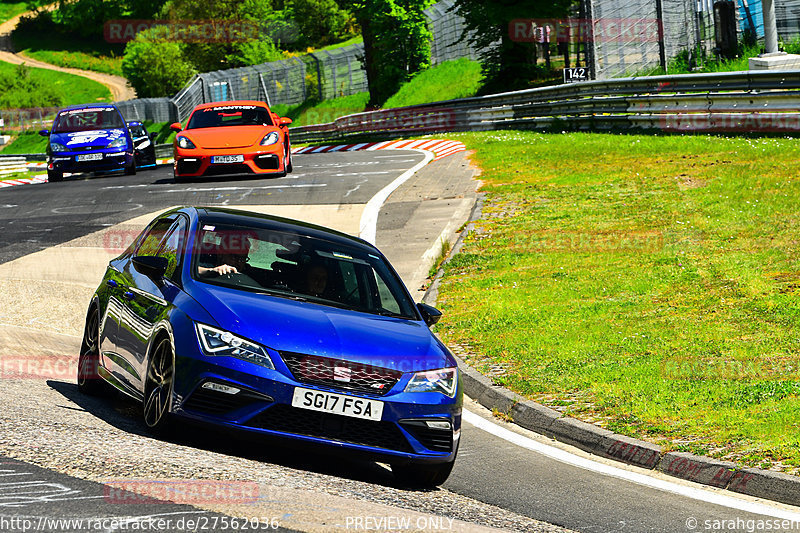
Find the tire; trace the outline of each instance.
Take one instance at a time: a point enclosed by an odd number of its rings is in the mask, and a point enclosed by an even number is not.
[[[77,383],[78,389],[81,393],[93,396],[98,396],[103,394],[106,390],[104,383],[98,372],[99,364],[99,319],[97,309],[93,306],[87,315],[83,340],[81,346],[79,357],[77,377]]]
[[[52,170],[48,170],[47,173],[48,178],[48,182],[58,182],[63,180],[63,172],[59,171]]]
[[[434,465],[422,464],[392,464],[392,471],[395,477],[402,485],[417,488],[434,488],[444,483],[449,476],[453,468],[455,461]]]
[[[187,181],[186,178],[182,177],[175,173],[173,173],[173,178],[175,183],[184,183]]]
[[[127,177],[128,176],[136,175],[137,170],[136,168],[136,164],[135,160],[133,160],[130,166],[125,168],[124,173]]]
[[[145,381],[143,405],[143,416],[145,424],[153,434],[162,437],[168,435],[172,426],[170,409],[174,385],[174,354],[170,340],[166,337],[161,337],[157,341],[149,359]]]
[[[285,169],[287,173],[292,173],[293,171],[292,157],[291,153],[291,149],[289,149],[287,158],[286,160]]]

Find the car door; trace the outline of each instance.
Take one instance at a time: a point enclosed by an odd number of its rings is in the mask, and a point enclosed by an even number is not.
[[[121,379],[123,385],[135,396],[140,396],[143,377],[141,347],[149,341],[152,332],[153,322],[147,318],[156,316],[162,301],[157,293],[152,294],[147,290],[151,287],[143,280],[143,276],[136,271],[131,258],[143,255],[157,255],[162,243],[166,240],[177,217],[173,214],[156,221],[145,234],[134,252],[123,262],[119,265],[118,284],[117,290],[120,297],[121,308],[119,312],[118,329],[115,341],[117,357],[114,361],[114,374]]]
[[[135,295],[126,302],[130,311],[129,316],[148,336],[136,335],[132,346],[131,361],[142,380],[146,374],[147,356],[155,327],[162,319],[166,319],[173,303],[181,290],[179,277],[184,245],[187,236],[188,220],[185,216],[179,215],[168,230],[155,254],[142,253],[138,255],[154,255],[165,258],[168,266],[162,279],[155,280],[133,269],[133,284],[128,288]],[[143,393],[143,381],[138,384]]]

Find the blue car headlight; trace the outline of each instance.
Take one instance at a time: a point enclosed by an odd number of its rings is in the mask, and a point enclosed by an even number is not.
[[[254,363],[272,370],[275,368],[269,356],[263,347],[226,331],[196,322],[196,330],[203,352],[208,356],[230,356]]]
[[[66,146],[62,145],[63,144],[51,142],[50,145],[51,152],[62,152],[67,151],[67,150]]]
[[[268,134],[261,140],[260,145],[265,146],[275,144],[279,141],[279,134],[273,131]]]
[[[108,146],[108,148],[119,148],[123,149],[127,148],[127,140],[123,137],[121,137],[111,142]]]
[[[416,373],[409,382],[405,389],[405,392],[439,392],[451,398],[455,396],[458,381],[457,368],[446,368],[437,370],[425,371]]]

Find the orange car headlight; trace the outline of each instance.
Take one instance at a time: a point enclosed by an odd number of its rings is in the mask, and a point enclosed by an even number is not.
[[[184,136],[178,136],[176,139],[179,147],[185,149],[195,149],[196,147],[192,141],[188,138]]]

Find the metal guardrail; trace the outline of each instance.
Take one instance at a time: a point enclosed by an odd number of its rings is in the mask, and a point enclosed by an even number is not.
[[[628,78],[578,83],[354,114],[342,117],[330,123],[291,128],[292,139],[296,142],[327,142],[344,137],[373,136],[377,134],[384,136],[516,128],[535,129],[554,128],[590,130],[649,129],[671,132],[751,132],[800,133],[800,71],[746,71]]]

